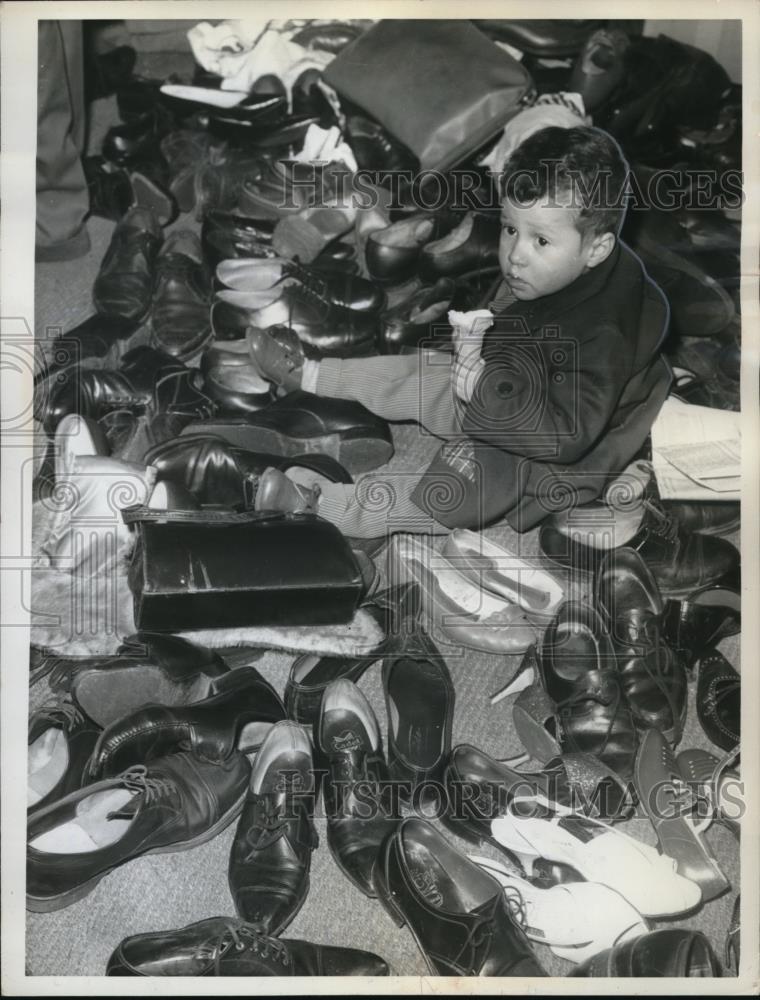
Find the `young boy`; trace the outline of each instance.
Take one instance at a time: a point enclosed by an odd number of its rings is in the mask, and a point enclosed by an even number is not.
[[[659,352],[667,323],[668,308],[661,292],[648,278],[638,258],[617,237],[625,213],[626,164],[616,143],[605,133],[589,127],[549,127],[534,133],[511,154],[502,174],[502,230],[498,261],[512,300],[483,335],[481,350],[473,355],[471,343],[451,363],[437,351],[420,351],[416,355],[308,362],[289,354],[261,330],[248,330],[251,355],[265,377],[289,390],[301,388],[321,395],[356,400],[387,420],[415,421],[446,442],[421,478],[382,472],[364,477],[354,485],[323,483],[311,490],[313,475],[296,482],[271,469],[260,480],[256,503],[258,509],[315,510],[351,537],[378,537],[390,531],[446,532],[453,527],[478,528],[504,516],[516,530],[528,530],[553,511],[597,498],[611,475],[619,473],[641,447],[668,391],[671,371]],[[377,494],[384,488],[388,503],[377,503]]]

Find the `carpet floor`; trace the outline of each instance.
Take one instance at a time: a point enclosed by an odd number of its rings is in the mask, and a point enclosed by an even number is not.
[[[209,916],[235,914],[226,878],[228,859],[235,828],[235,823],[209,843],[190,851],[138,859],[109,874],[84,900],[53,914],[27,914],[27,974],[48,976],[103,975],[110,953],[124,936],[180,926]],[[366,898],[341,874],[327,847],[324,818],[316,820],[321,844],[313,856],[310,892],[304,905],[284,936],[373,951],[385,958],[395,975],[427,975],[427,967],[408,929],[398,929],[378,903]],[[456,690],[453,744],[468,742],[499,758],[523,751],[512,723],[512,697],[491,706],[489,696],[504,685],[520,664],[520,657],[490,656],[452,646],[434,632],[441,651],[445,653]],[[47,355],[50,341],[91,314],[91,287],[114,225],[93,217],[88,225],[93,247],[86,258],[68,263],[37,265],[35,295],[35,330],[42,352]],[[704,931],[720,959],[739,882],[738,842],[721,827],[713,826],[706,835],[732,888],[685,919],[652,923],[652,927],[679,925]],[[389,470],[420,471],[436,449],[436,442],[412,426],[394,427],[395,455]],[[537,531],[518,536],[503,524],[488,530],[488,537],[529,558],[537,553]],[[282,694],[293,656],[269,651],[256,660],[256,666]],[[377,715],[385,740],[386,720],[379,663],[365,674],[359,684]],[[679,749],[698,747],[713,750],[702,732],[695,713],[693,680],[690,684],[688,719]],[[537,944],[536,956],[551,975],[568,975],[572,966]],[[623,830],[653,845],[657,841],[648,819],[634,819],[623,825]],[[722,641],[720,648],[738,670],[738,636]],[[30,706],[35,707],[49,694],[45,680],[31,690]],[[185,218],[174,224],[174,229],[192,222]],[[496,852],[485,846],[481,852],[496,857]],[[466,852],[467,844],[454,842]]]

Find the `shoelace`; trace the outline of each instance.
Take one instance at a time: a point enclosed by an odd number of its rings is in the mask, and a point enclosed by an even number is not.
[[[241,952],[247,950],[252,952],[263,959],[267,959],[271,953],[273,958],[287,968],[290,964],[290,957],[288,949],[284,943],[274,938],[269,937],[260,932],[253,926],[239,922],[230,921],[225,926],[214,947],[214,967],[216,976],[220,975],[221,961],[225,947],[229,943],[233,944],[236,951]]]
[[[513,886],[505,886],[504,889],[505,898],[511,915],[518,924],[524,929],[527,925],[527,907],[523,895],[517,887]]]
[[[492,937],[495,913],[500,903],[500,894],[494,897],[492,906],[480,916],[468,933],[459,952],[453,957],[456,963],[470,948],[470,953],[473,958],[481,947]],[[468,961],[468,967],[473,968],[474,961]]]
[[[668,515],[657,501],[645,497],[642,502],[644,508],[652,514],[655,520],[650,525],[650,529],[656,534],[664,538],[668,541],[674,543],[678,543],[678,523],[675,519]]]
[[[256,825],[253,830],[263,830],[263,834],[251,848],[250,852],[243,859],[244,863],[251,862],[260,850],[274,843],[284,835],[288,820],[283,815],[283,807],[275,803],[270,796],[256,796],[252,797],[256,807]]]
[[[597,756],[603,754],[611,737],[621,700],[622,694],[620,685],[616,684],[613,693],[607,697],[597,690],[585,690],[579,691],[562,700],[554,703],[561,720],[570,717],[572,708],[590,701],[594,702],[604,707],[612,706],[608,727],[601,746],[596,752]],[[572,747],[577,750],[581,750],[571,735],[567,734]]]
[[[177,786],[173,779],[168,777],[149,776],[145,765],[137,765],[124,772],[119,776],[125,787],[130,790],[143,795],[145,804],[149,804],[159,798],[177,794]]]
[[[36,718],[43,718],[55,722],[63,721],[65,729],[70,729],[75,725],[84,721],[84,715],[81,711],[73,702],[65,700],[62,698],[57,698],[43,704],[35,713]]]
[[[669,648],[663,641],[661,635],[662,616],[646,610],[642,612],[642,624],[637,626],[627,621],[624,624],[625,630],[634,630],[635,638],[627,638],[626,643],[636,654],[646,674],[653,682],[668,703],[673,721],[674,738],[673,743],[678,744],[682,731],[680,713],[671,689],[661,670],[661,647],[665,647],[666,654]]]

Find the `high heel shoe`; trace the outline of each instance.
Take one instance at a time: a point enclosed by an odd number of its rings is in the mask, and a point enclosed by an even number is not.
[[[722,760],[702,749],[691,749],[682,751],[676,758],[676,765],[685,782],[689,785],[695,795],[700,796],[706,807],[700,811],[723,825],[738,839],[740,835],[740,820],[742,813],[744,787],[737,771],[729,766],[738,756],[738,749],[725,756]]]
[[[550,819],[508,813],[492,821],[492,834],[498,842],[519,860],[527,875],[531,876],[537,859],[562,863],[574,869],[586,880],[598,882],[620,893],[642,916],[653,917],[674,916],[691,910],[700,904],[701,893],[698,885],[677,873],[675,861],[658,853],[655,849],[591,817],[553,815]]]
[[[506,898],[516,920],[522,924],[528,939],[548,946],[555,955],[573,963],[581,963],[604,949],[613,947],[647,933],[650,929],[648,924],[623,896],[606,886],[595,882],[579,882],[540,888],[498,862],[483,857],[468,855],[470,859],[495,878],[504,888]]]
[[[699,887],[704,903],[718,896],[729,888],[730,884],[712,856],[709,846],[689,813],[684,810],[684,792],[689,793],[670,747],[659,730],[651,729],[643,736],[637,756],[634,776],[639,799],[650,818],[663,854],[673,859],[679,873]]]

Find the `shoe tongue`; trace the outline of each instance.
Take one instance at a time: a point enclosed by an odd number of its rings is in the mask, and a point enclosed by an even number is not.
[[[137,793],[120,808],[107,814],[107,820],[131,820],[136,816],[141,807],[143,798],[142,794]]]

